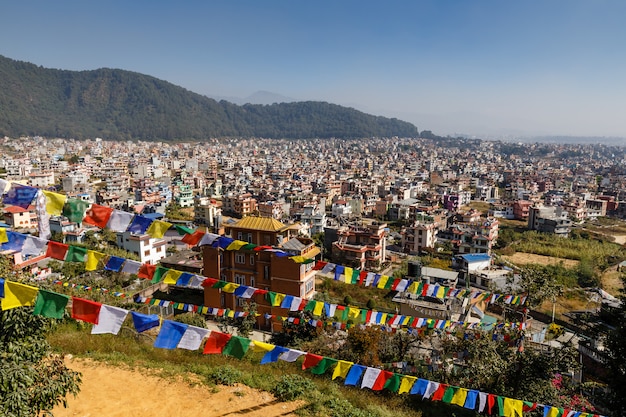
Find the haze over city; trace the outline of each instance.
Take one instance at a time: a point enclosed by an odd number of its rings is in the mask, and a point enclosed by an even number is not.
[[[88,3],[75,1],[53,2],[6,2],[1,8],[4,36],[0,37],[0,54],[46,67],[85,71],[104,67],[125,69],[151,75],[204,95],[242,102],[260,90],[271,92],[276,100],[320,100],[348,106],[373,114],[399,118],[440,134],[460,134],[492,137],[504,136],[561,135],[626,137],[626,121],[620,113],[626,106],[626,57],[621,44],[626,35],[622,21],[626,11],[626,3],[619,1],[485,2],[438,1],[400,2],[349,1],[293,2],[285,1],[187,2],[183,5],[160,1]]]

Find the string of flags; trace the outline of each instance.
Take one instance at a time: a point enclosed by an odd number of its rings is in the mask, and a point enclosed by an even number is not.
[[[260,365],[279,361],[294,362],[303,357],[301,368],[319,376],[332,371],[332,380],[339,378],[344,380],[344,385],[379,391],[386,390],[395,393],[421,396],[423,400],[439,401],[483,413],[495,414],[505,417],[520,417],[525,413],[543,408],[545,417],[602,417],[595,414],[535,403],[456,386],[349,362],[216,331],[168,320],[161,321],[158,315],[144,314],[82,298],[67,296],[17,282],[0,279],[0,300],[2,310],[28,306],[33,306],[33,314],[58,319],[63,318],[66,308],[71,308],[71,318],[93,324],[91,334],[118,334],[130,312],[135,330],[141,332],[161,326],[154,343],[154,348],[171,349],[202,350],[202,354],[220,354],[241,359],[250,351],[263,354]]]

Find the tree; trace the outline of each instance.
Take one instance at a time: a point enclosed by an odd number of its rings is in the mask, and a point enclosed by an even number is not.
[[[48,413],[55,406],[59,404],[66,405],[66,395],[75,394],[79,393],[80,373],[71,370],[65,366],[62,355],[54,354],[45,337],[46,333],[53,328],[53,320],[33,314],[33,308],[21,307],[0,312],[0,415],[7,417],[28,417],[37,416],[44,412]],[[0,276],[10,276],[10,267],[5,257],[0,259]]]
[[[610,389],[609,402],[614,415],[626,415],[626,343],[623,342],[626,340],[626,291],[623,286],[620,296],[620,303],[616,313],[620,318],[617,322],[616,327],[608,333],[605,345],[605,351],[607,355],[606,369],[609,375],[609,385]],[[622,275],[622,281],[626,287],[626,276]]]
[[[519,280],[515,283],[520,287],[528,294],[526,304],[530,308],[538,307],[543,301],[551,299],[561,294],[562,288],[558,281],[558,277],[551,271],[539,265],[533,264],[529,264],[522,268],[519,276]]]

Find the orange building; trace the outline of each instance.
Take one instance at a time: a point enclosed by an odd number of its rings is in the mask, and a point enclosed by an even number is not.
[[[226,234],[235,239],[276,249],[289,254],[283,257],[281,253],[265,250],[229,250],[203,245],[203,255],[204,275],[210,277],[259,289],[304,298],[311,298],[315,292],[315,277],[316,273],[313,269],[315,263],[302,264],[294,262],[289,256],[301,256],[312,259],[319,255],[320,250],[310,238],[294,236],[297,226],[284,224],[272,218],[249,216],[231,225],[226,226]],[[213,288],[206,288],[204,295],[204,306],[241,310],[246,300]],[[252,301],[256,302],[258,316],[257,323],[261,328],[269,329],[272,327],[271,320],[264,318],[265,314],[288,316],[288,310],[270,306],[264,296],[259,294],[252,297]]]

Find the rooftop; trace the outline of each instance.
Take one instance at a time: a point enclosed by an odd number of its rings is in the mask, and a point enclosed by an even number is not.
[[[241,229],[257,230],[266,231],[277,232],[282,230],[286,228],[286,225],[275,219],[268,217],[247,216],[235,223],[231,225],[231,227]]]

